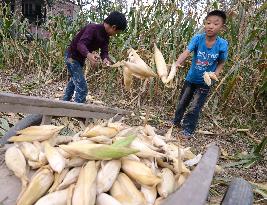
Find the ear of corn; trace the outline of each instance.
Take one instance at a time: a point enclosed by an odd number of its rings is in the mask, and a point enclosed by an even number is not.
[[[73,184],[69,186],[68,190],[67,201],[66,205],[72,205],[72,201],[73,193],[75,188],[75,184]]]
[[[146,200],[147,204],[148,205],[154,205],[154,203],[156,199],[157,195],[157,191],[156,187],[141,186],[141,191],[143,194]]]
[[[113,184],[117,177],[121,168],[121,161],[119,160],[110,160],[112,161],[103,162],[102,160],[101,168],[97,175],[97,194],[101,194],[100,193],[109,191],[109,190]]]
[[[167,78],[165,83],[167,84],[167,83],[171,82],[174,78],[176,74],[177,70],[175,61],[174,63],[173,61],[170,72]]]
[[[93,160],[104,160],[117,159],[127,155],[136,153],[139,150],[122,147],[112,147],[111,145],[95,144],[82,144],[74,145],[76,144],[72,144],[70,145],[60,145],[61,148],[75,156],[78,156],[86,159]]]
[[[5,161],[7,168],[14,172],[15,176],[16,176],[21,179],[22,185],[22,189],[24,189],[25,188],[28,181],[26,165],[26,161],[22,153],[17,147],[13,146],[7,149],[5,155]]]
[[[54,178],[52,170],[48,169],[49,168],[44,168],[35,175],[34,175],[25,191],[18,200],[17,203],[17,205],[25,205],[34,204],[38,199],[44,195],[52,184],[54,179]]]
[[[142,76],[146,78],[150,77],[154,77],[158,76],[149,68],[148,70],[148,68],[143,66],[142,64],[138,63],[134,63],[127,61],[123,61],[124,65],[128,68],[130,72],[139,76]]]
[[[48,142],[45,142],[45,154],[50,165],[53,170],[59,173],[65,168],[65,158],[58,152],[56,148],[51,146]]]
[[[105,193],[102,193],[97,196],[96,205],[122,205],[121,203],[111,196]]]
[[[48,194],[39,199],[35,204],[36,205],[66,205],[67,203],[68,191],[70,190],[66,189],[64,190],[62,190],[51,193]]]
[[[209,87],[211,84],[211,79],[208,72],[204,72],[203,79],[204,77],[204,81]]]
[[[154,205],[159,205],[163,204],[164,200],[164,198],[162,197],[158,197],[155,201]]]
[[[48,139],[56,135],[64,126],[45,125],[41,125],[43,126],[32,126],[24,129],[18,132],[17,131],[18,136],[14,136],[9,139],[10,142],[17,142],[15,141],[21,142],[25,141],[29,142],[36,141],[43,141]]]
[[[86,161],[85,159],[78,157],[73,157],[69,159],[66,161],[66,167],[78,167],[83,165]]]
[[[20,144],[19,142],[19,147],[21,151],[25,157],[26,159],[34,161],[38,161],[39,156],[39,152],[38,148],[35,147],[32,143],[26,142],[21,142]]]
[[[122,162],[122,170],[129,176],[139,183],[139,184],[149,186],[155,186],[162,181],[161,180],[161,179],[153,174],[150,168],[143,164],[143,163],[136,161],[125,159],[123,159]]]
[[[173,173],[170,169],[166,168],[163,168],[161,171],[161,175],[162,181],[157,186],[157,188],[159,195],[165,198],[174,191],[174,187],[175,179]]]
[[[133,78],[132,74],[126,66],[123,66],[123,76],[125,89],[129,91],[131,89],[133,81]]]
[[[54,175],[54,182],[53,184],[48,191],[48,193],[51,193],[55,191],[64,179],[69,170],[68,168],[64,169],[63,170],[60,174],[56,172]]]
[[[216,81],[219,81],[215,73],[216,72],[208,72],[210,78]]]
[[[154,45],[154,57],[157,69],[157,72],[160,78],[163,79],[161,78],[165,79],[163,83],[166,83],[167,78],[168,74],[168,71],[166,63],[162,54],[158,48],[157,47],[155,43]]]
[[[82,169],[80,172],[77,183],[75,187],[72,200],[72,204],[78,205],[82,205],[86,204],[89,205],[93,205],[95,204],[96,194],[96,182],[97,170],[96,166],[95,161],[89,161]]]
[[[126,174],[122,173],[120,173],[117,178],[117,179],[114,183],[110,191],[111,196],[118,200],[121,204],[136,205],[143,205],[145,204],[145,200],[143,194],[139,191],[131,180]]]
[[[90,140],[96,143],[105,144],[110,144],[108,145],[112,144],[112,139],[111,138],[106,136],[103,136],[99,135],[101,136],[91,137]]]
[[[66,174],[66,175],[62,182],[61,182],[57,188],[57,190],[61,190],[64,189],[70,185],[74,183],[76,183],[77,180],[81,169],[81,167],[76,167],[72,169]]]
[[[111,146],[116,147],[126,147],[130,145],[136,137],[136,135],[131,135],[127,136],[127,137],[116,140]]]
[[[118,133],[118,130],[114,128],[108,127],[104,127],[100,125],[97,125],[95,126],[87,131],[87,130],[81,134],[81,137],[94,137],[102,135],[102,136],[113,137]]]
[[[174,186],[175,190],[179,188],[183,185],[187,178],[187,175],[183,174],[179,175],[179,174],[175,176],[175,182]]]
[[[56,147],[57,151],[66,159],[70,158],[72,156],[67,152],[62,149],[63,148],[58,147]]]

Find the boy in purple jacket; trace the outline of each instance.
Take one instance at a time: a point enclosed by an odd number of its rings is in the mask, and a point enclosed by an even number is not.
[[[70,101],[75,91],[76,91],[74,101],[78,103],[84,103],[88,92],[87,83],[84,76],[83,72],[83,68],[86,58],[90,61],[92,67],[94,67],[99,61],[101,57],[103,63],[109,65],[110,61],[108,51],[109,38],[126,29],[127,25],[127,21],[124,15],[120,12],[114,11],[105,19],[103,24],[89,24],[79,31],[72,41],[65,54],[65,61],[68,70],[70,74],[71,78],[67,85],[63,99],[65,101]],[[101,49],[101,54],[91,53],[94,51],[98,51],[96,50]]]

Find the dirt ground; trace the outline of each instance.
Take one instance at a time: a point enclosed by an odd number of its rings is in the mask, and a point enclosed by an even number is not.
[[[223,127],[221,133],[212,135],[203,134],[202,130],[214,130],[214,126],[209,118],[204,114],[201,119],[199,124],[198,131],[193,138],[185,142],[184,145],[192,147],[193,152],[197,153],[204,153],[207,147],[210,143],[214,142],[220,147],[221,153],[218,163],[222,168],[226,164],[234,161],[227,159],[227,156],[233,156],[238,153],[249,153],[256,141],[260,140],[263,136],[267,136],[266,130],[255,134],[252,136],[242,132],[234,131],[230,128]],[[28,95],[46,97],[44,98],[58,99],[62,97],[66,81],[51,80],[41,84],[37,84],[31,80],[34,79],[34,75],[27,75],[22,78],[15,74],[13,74],[2,72],[0,75],[0,92],[9,92]],[[263,183],[267,183],[267,157],[266,150],[265,148],[264,159],[254,165],[250,168],[238,167],[232,167],[224,168],[220,173],[215,175],[209,198],[209,204],[219,204],[227,187],[224,183],[218,183],[218,179],[225,179],[225,181],[234,177],[241,177],[252,182]],[[133,125],[139,125],[143,123],[146,113],[148,107],[140,108],[127,107],[127,106],[124,100],[120,100],[114,101],[106,98],[100,93],[91,92],[90,94],[92,99],[103,102],[106,105],[115,106],[128,109],[134,111],[135,115],[125,119],[126,123]],[[157,107],[149,107],[148,123],[157,128],[159,133],[166,133],[169,127],[166,126],[165,122],[170,119],[173,114],[174,109]],[[21,115],[9,113],[0,113],[0,118],[3,117],[7,119],[12,125],[23,116]],[[261,196],[255,194],[255,204],[267,204],[267,200],[264,201]],[[9,178],[6,178],[4,182],[0,181],[1,190],[3,190],[3,184],[6,184]],[[174,129],[172,134],[174,138],[177,134],[178,130]],[[0,172],[0,176],[6,176],[9,174]],[[0,158],[0,162],[3,161],[3,154]],[[0,199],[0,205],[1,205],[1,197]]]

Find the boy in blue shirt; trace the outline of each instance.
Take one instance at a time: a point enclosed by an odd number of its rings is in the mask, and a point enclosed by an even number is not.
[[[192,64],[188,72],[180,95],[179,100],[175,114],[175,117],[172,122],[174,126],[182,128],[178,135],[184,138],[189,139],[195,131],[201,110],[209,93],[210,87],[206,85],[203,78],[204,72],[214,72],[218,78],[222,70],[228,54],[228,42],[224,39],[216,35],[223,29],[226,19],[226,15],[223,11],[217,10],[209,12],[205,19],[205,33],[195,35],[191,40],[187,48],[178,58],[176,65],[177,67],[181,67],[181,65],[192,52],[195,52],[192,60]],[[187,108],[187,112],[185,112]]]

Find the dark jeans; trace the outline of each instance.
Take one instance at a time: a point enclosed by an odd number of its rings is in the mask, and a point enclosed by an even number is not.
[[[83,65],[78,61],[71,58],[68,58],[68,52],[65,52],[65,62],[67,66],[67,68],[71,76],[71,78],[66,87],[63,99],[65,101],[69,101],[71,100],[75,90],[75,96],[74,101],[78,103],[83,103],[86,101],[86,97],[88,92],[87,83],[84,76],[83,69]]]
[[[182,128],[186,131],[192,134],[193,134],[196,128],[199,117],[199,115],[209,93],[210,88],[206,85],[204,85],[194,84],[187,81],[185,81],[181,92],[175,114],[175,118],[173,119],[173,123],[176,125],[181,125]],[[185,115],[186,108],[187,110],[186,114]],[[182,120],[182,125],[181,123]]]

